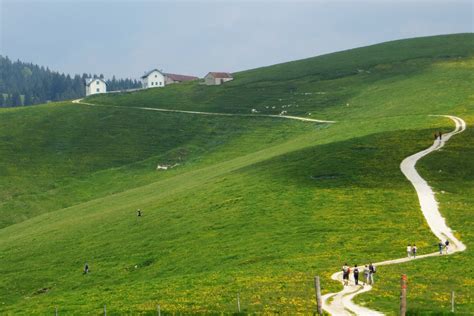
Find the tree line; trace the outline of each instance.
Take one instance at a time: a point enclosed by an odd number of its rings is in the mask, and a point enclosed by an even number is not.
[[[0,56],[0,107],[7,107],[24,106],[71,99],[83,97],[85,94],[85,78],[104,78],[103,74],[89,74],[83,73],[82,76],[78,74],[71,76],[67,74],[52,71],[47,67],[40,66],[35,64],[22,62],[18,60],[13,62],[8,57]],[[140,81],[129,79],[116,79],[114,75],[111,80],[106,80],[108,91],[112,91],[137,88],[141,87]]]

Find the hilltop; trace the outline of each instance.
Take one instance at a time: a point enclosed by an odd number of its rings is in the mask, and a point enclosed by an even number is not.
[[[234,81],[215,87],[189,83],[138,92],[92,96],[83,101],[96,106],[64,102],[19,109],[0,110],[0,256],[2,264],[0,312],[8,314],[50,314],[57,305],[61,313],[99,314],[106,303],[108,312],[154,314],[158,303],[164,313],[234,313],[238,292],[243,312],[313,313],[315,307],[312,276],[321,275],[324,293],[340,288],[329,276],[345,262],[375,262],[403,256],[406,244],[416,242],[421,254],[432,252],[437,241],[429,230],[419,209],[416,194],[398,168],[404,157],[431,145],[434,132],[453,130],[452,121],[430,114],[452,114],[463,118],[470,127],[474,122],[474,34],[456,34],[390,42],[237,73]],[[473,131],[469,128],[439,151],[421,160],[416,167],[437,193],[442,214],[468,249],[460,254],[379,268],[375,289],[357,299],[366,306],[392,315],[398,310],[399,274],[408,273],[410,282],[409,307],[411,312],[440,313],[449,311],[449,292],[455,288],[458,313],[468,313],[474,309],[469,271],[474,241],[472,215],[465,211],[473,202]],[[276,117],[245,116],[219,116],[149,111],[141,108],[156,108],[242,114],[278,114],[285,110],[290,115],[337,121],[333,124],[295,121]],[[167,171],[156,171],[157,164],[179,165]],[[92,272],[83,276],[81,270],[86,261]],[[135,209],[142,208],[144,216],[136,219]]]

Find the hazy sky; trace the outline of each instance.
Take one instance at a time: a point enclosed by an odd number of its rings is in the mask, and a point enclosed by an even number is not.
[[[268,0],[252,1],[123,1],[101,0],[89,1],[67,0],[31,1],[15,0],[0,0],[0,54],[49,67],[54,70],[70,73],[102,73],[108,77],[114,74],[120,77],[139,78],[147,69],[158,68],[168,72],[203,76],[209,71],[236,71],[298,59],[389,40],[429,35],[468,32],[474,32],[474,0],[450,0],[430,1],[426,0],[320,1],[272,1]]]

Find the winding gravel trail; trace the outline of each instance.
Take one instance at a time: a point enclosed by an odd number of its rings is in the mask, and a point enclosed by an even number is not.
[[[452,231],[447,225],[443,216],[440,214],[434,192],[428,184],[418,173],[415,168],[418,160],[432,152],[441,149],[451,137],[466,130],[466,123],[461,118],[447,115],[441,115],[451,119],[455,124],[455,129],[451,132],[444,135],[441,140],[435,140],[432,146],[406,158],[401,162],[400,169],[407,179],[411,182],[417,193],[421,210],[432,232],[439,240],[450,240],[450,249],[449,254],[465,250],[466,246],[459,240],[454,235]],[[352,285],[346,286],[340,292],[327,294],[322,297],[324,310],[332,315],[343,316],[347,315],[376,316],[383,315],[383,313],[360,306],[356,305],[352,300],[358,294],[369,291],[373,288],[369,284],[364,287],[353,285],[353,280],[350,281]],[[380,266],[392,264],[397,264],[413,260],[418,260],[428,257],[439,256],[438,252],[418,256],[414,259],[406,257],[398,259],[375,263],[376,266]],[[338,280],[342,282],[342,272],[336,272],[330,277],[334,280]]]
[[[285,115],[277,115],[255,114],[237,114],[225,113],[209,112],[191,111],[183,110],[163,109],[159,108],[139,107],[129,107],[123,106],[105,105],[95,104],[84,102],[82,102],[82,99],[77,99],[72,101],[72,102],[76,104],[80,104],[92,106],[107,107],[124,108],[145,110],[150,111],[167,112],[176,113],[193,114],[197,115],[218,116],[223,116],[246,117],[263,117],[278,118],[289,119],[307,122],[326,123],[335,123],[335,121],[322,120],[316,119]]]

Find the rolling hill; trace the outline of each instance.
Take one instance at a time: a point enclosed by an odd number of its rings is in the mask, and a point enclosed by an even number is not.
[[[244,313],[312,313],[315,309],[313,275],[321,275],[324,294],[341,287],[329,278],[345,262],[374,262],[404,256],[406,244],[416,242],[420,253],[434,252],[437,243],[419,209],[416,194],[398,168],[403,158],[430,145],[435,132],[452,130],[452,121],[430,114],[452,114],[464,118],[469,129],[452,139],[443,150],[426,157],[416,166],[436,191],[442,214],[468,248],[464,253],[379,268],[375,289],[357,298],[358,303],[391,315],[398,313],[399,275],[406,272],[410,279],[409,306],[411,314],[438,314],[450,311],[450,290],[456,290],[456,312],[467,314],[474,310],[471,260],[474,241],[472,205],[474,193],[474,149],[472,125],[474,121],[474,34],[455,34],[390,42],[237,73],[234,81],[218,87],[190,83],[130,93],[93,96],[84,101],[96,106],[64,102],[26,108],[0,110],[0,252],[2,279],[0,286],[0,313],[5,314],[46,314],[58,307],[60,314],[100,314],[105,303],[109,314],[155,314],[159,304],[163,313],[204,314],[235,313],[238,294]],[[263,116],[220,116],[150,111],[142,107],[240,114],[250,114],[253,108],[261,114],[277,114],[285,110],[291,115],[337,121],[333,124],[295,121]],[[157,164],[178,165],[166,171],[156,171]],[[82,275],[83,263],[88,262],[92,273]],[[144,217],[136,218],[135,209],[143,209]]]

